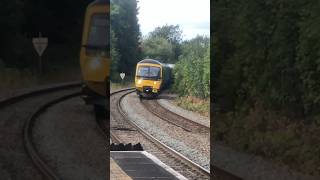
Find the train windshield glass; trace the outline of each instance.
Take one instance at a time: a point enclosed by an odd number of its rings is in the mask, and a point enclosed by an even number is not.
[[[152,78],[156,78],[156,79],[160,78],[160,69],[159,67],[145,66],[140,66],[138,69],[137,73],[137,77]]]
[[[101,48],[106,49],[108,49],[109,45],[109,40],[108,42],[109,36],[109,22],[108,14],[97,14],[92,16],[91,23],[87,45],[88,48],[101,49]]]

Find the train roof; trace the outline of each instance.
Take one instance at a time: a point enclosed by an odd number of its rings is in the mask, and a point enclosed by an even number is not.
[[[146,59],[139,61],[138,64],[142,63],[146,63],[155,64],[161,65],[161,63],[159,61],[151,59]]]
[[[168,67],[172,69],[174,68],[175,64],[164,63],[161,65]]]

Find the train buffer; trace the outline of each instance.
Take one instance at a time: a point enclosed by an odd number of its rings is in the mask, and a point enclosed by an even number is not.
[[[110,151],[111,161],[111,177],[115,176],[117,172],[117,176],[126,177],[123,179],[140,179],[149,180],[153,179],[180,180],[186,180],[186,178],[162,162],[157,158],[151,154],[145,151]]]

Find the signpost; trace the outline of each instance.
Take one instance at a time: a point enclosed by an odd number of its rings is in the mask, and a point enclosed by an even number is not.
[[[39,56],[39,71],[41,75],[42,72],[42,56],[44,52],[47,47],[48,43],[48,38],[44,37],[42,37],[41,33],[39,33],[39,37],[33,38],[32,40],[34,47],[37,52]]]
[[[122,80],[121,82],[122,82],[121,84],[123,85],[123,81],[124,77],[125,77],[125,73],[121,72],[123,73],[120,73],[120,76]]]

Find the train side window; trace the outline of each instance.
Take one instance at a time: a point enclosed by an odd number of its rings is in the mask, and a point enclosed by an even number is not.
[[[107,14],[96,14],[92,16],[87,43],[86,47],[87,51],[87,54],[101,54],[101,53],[105,56],[110,56],[109,49],[110,44],[109,43],[110,30],[109,29],[109,15]]]

